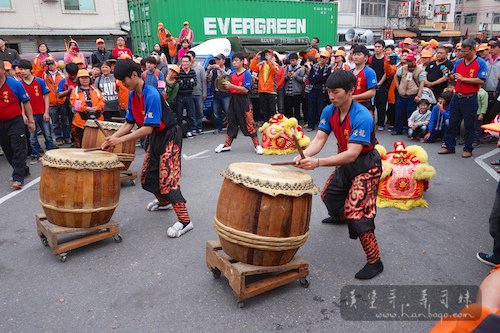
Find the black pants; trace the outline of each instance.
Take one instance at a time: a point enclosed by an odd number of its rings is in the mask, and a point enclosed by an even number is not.
[[[384,84],[383,86],[382,84],[376,92],[375,98],[374,101],[377,114],[377,126],[384,127],[385,124],[386,110],[388,94],[388,91]]]
[[[15,118],[7,121],[0,121],[0,144],[9,163],[13,168],[12,176],[14,181],[18,181],[24,184],[24,178],[29,173],[29,169],[26,164],[27,150],[27,138],[25,132],[25,125],[22,116],[19,116]]]
[[[264,121],[268,121],[276,112],[277,96],[276,94],[266,93],[259,93],[259,97],[260,107],[261,112],[264,117]]]
[[[284,107],[285,105],[284,112],[285,116],[289,118],[291,117],[295,117],[298,121],[301,120],[300,108],[302,100],[302,95],[292,95],[294,96],[285,95],[284,100]]]
[[[500,182],[497,186],[495,199],[494,203],[489,219],[489,230],[490,234],[493,238],[494,243],[493,244],[493,254],[496,261],[500,263]]]
[[[395,104],[391,104],[389,103],[387,107],[387,113],[386,111],[387,120],[387,124],[391,126],[394,126],[395,122]]]

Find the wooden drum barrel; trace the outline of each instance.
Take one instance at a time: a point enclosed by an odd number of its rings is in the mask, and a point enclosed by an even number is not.
[[[47,151],[44,155],[42,161],[42,170],[40,184],[40,201],[47,218],[50,223],[64,227],[81,228],[88,228],[109,222],[119,202],[120,190],[120,170],[123,166],[116,154],[101,151],[85,152],[81,149],[60,149]]]
[[[87,120],[84,126],[84,132],[82,140],[82,148],[89,148],[100,147],[104,141],[104,134],[99,129],[93,120]],[[136,146],[134,140],[130,140],[118,145],[113,149],[113,153],[117,154],[124,166],[121,170],[128,170],[135,157],[135,150]],[[122,126],[122,123],[99,121],[99,122],[109,137]]]
[[[233,163],[222,174],[225,178],[219,196],[216,214],[214,218],[214,226],[220,240],[223,251],[232,258],[244,263],[262,266],[274,266],[286,264],[292,260],[296,252],[306,241],[308,234],[312,200],[312,195],[319,191],[308,174],[283,167],[257,163]]]

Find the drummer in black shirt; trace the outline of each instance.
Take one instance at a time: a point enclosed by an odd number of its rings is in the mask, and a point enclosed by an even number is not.
[[[453,64],[447,57],[447,49],[441,45],[437,50],[436,56],[436,60],[432,61],[426,66],[425,70],[427,73],[427,78],[424,85],[432,90],[436,99],[440,96],[448,84],[448,75],[453,69]]]
[[[377,122],[378,130],[383,130],[385,125],[386,111],[387,106],[388,90],[388,86],[386,81],[387,77],[384,70],[385,52],[385,42],[382,40],[377,40],[374,45],[375,54],[369,58],[369,64],[371,68],[375,71],[377,79],[377,89],[374,101],[375,106],[377,114]]]

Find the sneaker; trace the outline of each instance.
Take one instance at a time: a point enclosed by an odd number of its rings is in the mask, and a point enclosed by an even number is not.
[[[378,131],[383,131],[384,129],[384,127],[382,126],[378,126],[377,130],[378,128]]]
[[[186,225],[180,222],[176,222],[175,224],[167,229],[167,235],[172,238],[177,238],[181,236],[187,232],[193,229],[193,224],[194,223],[190,222]]]
[[[200,128],[197,132],[198,135],[203,135],[204,133]]]
[[[215,129],[213,132],[213,134],[218,134],[222,133],[222,129]]]
[[[192,138],[193,137],[193,133],[189,131],[186,133],[187,138]]]
[[[19,181],[14,181],[11,186],[11,188],[15,190],[19,190],[23,188],[23,183]]]
[[[71,144],[72,143],[71,139],[67,138],[69,139],[65,139],[65,143],[67,144]]]
[[[382,272],[384,268],[382,263],[380,259],[378,261],[372,264],[370,263],[366,263],[366,264],[359,272],[355,274],[355,278],[357,279],[366,280],[374,278],[376,276]]]
[[[226,146],[223,144],[218,145],[215,149],[216,154],[217,153],[229,151],[231,150],[231,146]]]
[[[164,205],[160,205],[159,201],[156,199],[146,205],[148,206],[145,208],[149,211],[168,210],[172,210],[173,208],[171,204]]]
[[[257,155],[262,155],[264,154],[264,150],[263,150],[262,146],[259,145],[255,147],[255,151]]]
[[[481,262],[487,265],[494,267],[499,264],[500,264],[500,261],[495,260],[495,259],[492,253],[488,253],[480,252],[478,254],[477,252],[476,258]]]
[[[31,156],[29,164],[32,165],[36,164],[40,161],[41,157],[39,156]]]
[[[60,140],[56,140],[56,145],[59,146],[63,146],[65,144],[65,140],[61,139]]]

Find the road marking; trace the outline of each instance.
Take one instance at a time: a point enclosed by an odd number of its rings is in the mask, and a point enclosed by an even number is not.
[[[19,190],[14,191],[7,195],[1,198],[0,199],[0,204],[2,204],[13,197],[21,193],[29,188],[34,185],[40,182],[40,177],[38,177],[27,184],[23,186],[23,188]]]
[[[200,156],[209,152],[209,150],[205,150],[203,151],[189,156],[185,154],[182,154],[182,155],[185,160],[198,159],[209,158],[209,156]]]
[[[474,159],[477,164],[483,168],[486,172],[490,174],[495,181],[499,182],[500,180],[500,174],[497,173],[495,169],[492,168],[489,164],[484,162],[484,160],[499,153],[500,149],[497,148],[493,149],[493,150]]]

